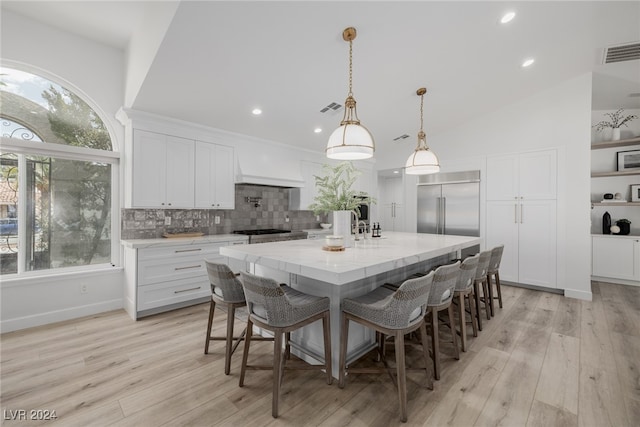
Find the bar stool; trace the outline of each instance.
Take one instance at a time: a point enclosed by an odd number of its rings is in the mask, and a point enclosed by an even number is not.
[[[460,325],[461,347],[462,351],[466,353],[466,344],[467,340],[466,327],[466,316],[465,301],[468,301],[472,327],[473,331],[473,336],[477,337],[477,327],[476,312],[473,283],[474,283],[479,257],[478,253],[471,257],[467,257],[462,263],[460,267],[460,271],[454,292],[454,299],[458,298],[459,318]]]
[[[478,329],[482,332],[482,320],[480,312],[480,301],[481,301],[479,289],[482,286],[483,295],[482,300],[484,302],[487,319],[490,320],[490,309],[489,296],[487,284],[487,273],[489,264],[491,257],[491,250],[487,250],[480,252],[479,259],[474,282],[474,291],[476,303],[478,325]]]
[[[286,357],[282,355],[283,335],[291,332],[318,320],[322,320],[323,324],[325,358],[323,367],[326,372],[327,384],[332,384],[330,321],[330,301],[328,297],[318,297],[305,294],[285,285],[281,286],[274,280],[242,272],[241,277],[249,314],[247,329],[251,331],[254,324],[261,328],[272,332],[274,336],[274,355],[272,367],[247,365],[250,344],[253,339],[251,334],[247,334],[244,347],[239,386],[244,386],[245,373],[247,369],[273,369],[272,417],[277,418],[279,397]],[[318,359],[314,354],[308,354],[313,358]]]
[[[246,305],[245,298],[242,285],[236,276],[226,264],[215,263],[205,260],[205,263],[212,291],[210,305],[207,332],[204,353],[208,355],[210,341],[217,340],[226,340],[225,361],[225,374],[229,376],[230,370],[231,356],[235,351],[240,342],[244,339],[247,329],[245,328],[239,336],[233,337],[234,330],[235,310]],[[222,337],[218,336],[211,336],[212,325],[216,304],[226,307],[227,313],[227,327],[226,336]]]
[[[503,308],[499,273],[499,269],[504,248],[504,245],[495,246],[491,251],[491,257],[487,273],[487,280],[490,298],[491,317],[494,315],[494,299],[498,299],[499,307]],[[497,298],[493,297],[492,280],[492,275],[496,286]]]
[[[447,311],[455,353],[455,358],[459,360],[459,353],[455,323],[455,320],[451,303],[453,299],[455,287],[460,273],[460,262],[458,261],[453,264],[445,265],[439,267],[435,270],[432,289],[429,297],[427,318],[430,318],[433,354],[434,376],[436,380],[440,380],[439,327],[439,319],[438,315],[440,311]]]
[[[348,373],[356,373],[387,372],[393,377],[387,365],[385,355],[381,350],[384,345],[385,336],[394,336],[395,346],[396,376],[395,381],[397,386],[401,421],[407,422],[407,401],[404,335],[420,329],[426,375],[429,387],[433,388],[432,382],[429,370],[428,351],[428,342],[425,324],[426,307],[434,276],[433,272],[425,276],[407,280],[395,291],[385,287],[380,287],[365,295],[351,299],[342,299],[342,319],[339,364],[339,387],[343,389],[347,372],[346,359],[349,325],[349,320],[375,330],[380,340],[379,354],[386,368],[380,370],[349,368]]]

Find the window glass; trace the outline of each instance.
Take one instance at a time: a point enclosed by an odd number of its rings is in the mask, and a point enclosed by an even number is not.
[[[111,138],[103,122],[92,108],[77,95],[61,86],[39,76],[7,68],[0,68],[0,114],[3,138],[11,138],[11,146],[18,147],[13,141],[18,139],[23,147],[12,153],[10,148],[0,155],[0,268],[3,275],[42,270],[110,263],[112,259],[111,248],[112,200],[114,190],[111,185],[112,169],[117,163],[105,163],[91,152],[85,156],[75,152],[71,160],[60,145],[68,145],[103,150],[112,150]],[[39,142],[43,144],[60,144],[53,151],[61,154],[51,154],[52,150],[38,152],[38,147],[20,141]]]
[[[75,93],[49,80],[33,74],[5,67],[0,67],[0,102],[1,108],[0,115],[3,120],[2,135],[22,139],[28,139],[25,134],[5,129],[10,123],[20,125],[38,137],[32,140],[105,150],[112,150],[111,140],[103,122],[95,111]]]

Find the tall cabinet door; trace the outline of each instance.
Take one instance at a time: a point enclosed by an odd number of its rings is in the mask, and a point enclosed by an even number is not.
[[[166,193],[167,205],[173,208],[194,208],[194,179],[195,141],[171,136],[166,136],[167,147],[166,156]]]
[[[165,135],[139,130],[135,130],[134,135],[132,167],[134,175],[132,179],[132,207],[143,208],[149,207],[154,208],[165,206],[166,198],[166,139]]]
[[[216,207],[223,209],[234,209],[235,205],[234,163],[234,151],[232,147],[220,145],[217,145],[215,152],[215,172],[216,178],[215,183]]]
[[[519,282],[534,285],[552,288],[556,288],[556,200],[524,200],[519,207]]]
[[[500,267],[500,276],[503,280],[515,282],[519,282],[519,241],[518,204],[514,201],[488,201],[486,206],[487,214],[486,247],[491,248],[503,244],[504,246],[503,256]]]

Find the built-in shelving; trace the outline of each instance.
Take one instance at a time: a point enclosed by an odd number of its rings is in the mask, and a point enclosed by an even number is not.
[[[617,202],[592,202],[592,206],[619,206],[623,207],[628,206],[640,206],[640,202],[623,202],[625,203]]]
[[[601,172],[592,172],[591,175],[592,178],[605,177],[626,176],[640,175],[640,169],[636,169],[638,170],[621,171]]]
[[[633,145],[640,145],[640,137],[633,137],[635,138],[614,141],[610,141],[592,144],[591,147],[592,150],[599,149],[611,148],[622,147]]]

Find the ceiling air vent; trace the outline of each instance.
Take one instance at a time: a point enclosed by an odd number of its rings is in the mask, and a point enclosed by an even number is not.
[[[609,47],[605,49],[604,56],[604,64],[626,61],[635,60],[640,59],[640,42],[635,42],[627,44]]]
[[[335,102],[332,102],[320,110],[321,113],[333,112],[338,111],[341,107],[342,109],[342,105]]]
[[[409,136],[408,134],[404,134],[402,135],[401,135],[393,139],[393,141],[397,142],[410,137]]]

